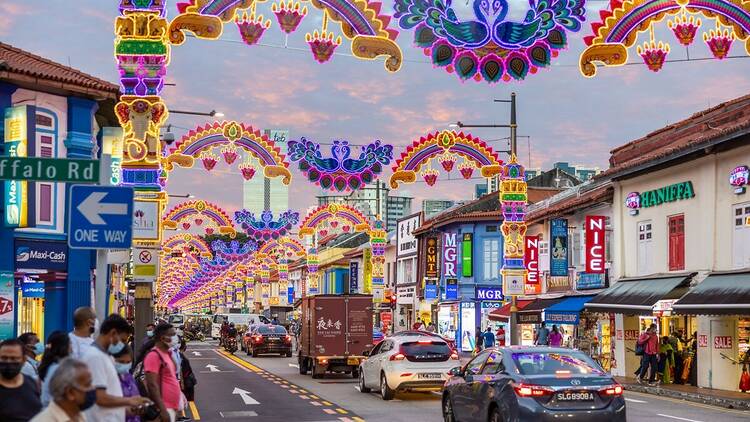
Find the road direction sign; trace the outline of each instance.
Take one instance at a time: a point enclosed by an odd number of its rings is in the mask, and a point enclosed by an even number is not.
[[[83,159],[49,158],[29,157],[0,157],[0,180],[48,181],[59,182],[90,183],[99,183],[99,160]]]
[[[133,201],[134,193],[132,188],[124,187],[91,186],[83,185],[74,185],[71,189],[68,213],[69,217],[69,230],[68,243],[71,248],[90,249],[123,249],[130,248],[132,243],[132,225]]]

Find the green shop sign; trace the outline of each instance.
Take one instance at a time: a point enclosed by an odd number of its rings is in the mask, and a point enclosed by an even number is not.
[[[626,207],[635,210],[660,205],[664,203],[673,202],[693,198],[695,194],[691,181],[685,181],[656,189],[640,193],[634,192],[629,193],[625,201]]]

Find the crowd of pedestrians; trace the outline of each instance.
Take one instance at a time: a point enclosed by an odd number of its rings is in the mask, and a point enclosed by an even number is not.
[[[58,331],[52,332],[44,343],[35,332],[22,333],[18,338],[0,341],[0,422],[82,422],[86,421],[107,422],[168,422],[187,421],[184,410],[194,399],[196,379],[185,353],[188,344],[177,336],[174,326],[165,323],[147,325],[147,339],[138,348],[133,342],[133,327],[121,316],[113,313],[100,323],[93,309],[84,306],[73,313],[74,330],[69,333]]]

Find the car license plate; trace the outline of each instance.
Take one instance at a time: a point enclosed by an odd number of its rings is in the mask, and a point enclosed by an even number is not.
[[[359,363],[359,359],[357,358],[347,358],[347,365],[358,365]]]
[[[419,373],[418,375],[418,379],[426,379],[430,380],[437,379],[442,379],[442,374],[440,373]]]
[[[268,338],[268,341],[271,342],[276,342],[280,340],[277,338]]]
[[[594,401],[594,396],[593,392],[585,391],[569,391],[567,392],[561,392],[556,394],[556,400],[565,402],[574,401]]]

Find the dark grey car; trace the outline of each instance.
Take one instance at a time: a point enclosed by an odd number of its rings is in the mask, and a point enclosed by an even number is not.
[[[568,421],[595,422],[603,421],[626,422],[626,408],[623,396],[623,388],[592,359],[580,351],[562,348],[513,346],[485,350],[461,368],[453,368],[444,389],[442,403],[444,420],[448,422],[475,421],[507,422],[546,421]]]

